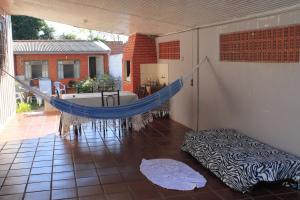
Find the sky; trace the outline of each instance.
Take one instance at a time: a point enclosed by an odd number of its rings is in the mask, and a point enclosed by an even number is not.
[[[75,27],[70,25],[63,24],[46,20],[47,25],[54,28],[55,30],[54,36],[58,38],[59,38],[59,36],[63,34],[67,34],[71,33],[76,35],[78,39],[87,39],[90,33],[88,29],[84,29]],[[104,40],[113,41],[119,40],[125,42],[128,40],[128,36],[115,34],[103,32],[95,31],[93,29],[92,33],[94,36],[98,36],[97,35]]]

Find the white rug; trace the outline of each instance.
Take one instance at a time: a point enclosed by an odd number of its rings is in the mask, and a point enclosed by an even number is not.
[[[170,159],[153,159],[149,160],[143,159],[140,166],[140,170],[151,182],[164,188],[169,189],[185,191],[192,190],[195,188],[199,188],[204,187],[207,181],[201,174],[197,172],[187,165],[179,161],[174,160]]]

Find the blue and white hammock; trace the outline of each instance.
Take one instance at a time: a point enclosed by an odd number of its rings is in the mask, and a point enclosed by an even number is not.
[[[130,104],[123,105],[111,107],[93,107],[76,104],[65,100],[54,97],[51,98],[50,103],[52,105],[56,108],[64,112],[74,115],[79,116],[96,119],[117,119],[130,117],[139,114],[145,113],[161,106],[166,102],[173,96],[182,88],[183,84],[181,79],[178,79],[168,86],[167,86],[155,93],[151,95],[144,98],[138,100]]]
[[[39,90],[35,88],[31,87],[23,81],[17,79],[4,70],[1,70],[21,84],[25,88],[46,101],[59,110],[65,112],[69,114],[87,118],[96,119],[117,119],[131,117],[140,114],[146,113],[150,111],[160,107],[165,103],[179,91],[183,86],[183,82],[192,76],[194,70],[200,67],[203,62],[208,60],[207,56],[200,64],[192,69],[192,71],[185,76],[175,81],[162,89],[151,95],[144,98],[138,100],[130,104],[123,105],[111,107],[94,107],[76,104],[71,102],[67,100],[60,99],[56,97],[52,97],[45,94]]]

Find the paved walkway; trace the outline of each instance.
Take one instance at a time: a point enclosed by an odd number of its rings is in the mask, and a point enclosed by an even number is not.
[[[10,120],[6,126],[2,129],[0,129],[0,143],[2,142],[9,141],[27,139],[36,138],[46,136],[46,135],[55,133],[58,131],[59,115],[57,114],[50,114],[46,115],[42,112],[31,112],[33,113],[22,114],[24,113],[17,114],[14,118]]]

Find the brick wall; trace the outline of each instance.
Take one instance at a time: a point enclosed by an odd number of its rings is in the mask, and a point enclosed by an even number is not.
[[[129,37],[129,38],[124,48],[123,59],[123,69],[124,69],[124,64],[126,60],[130,60],[131,66],[130,65],[131,77],[131,81],[127,83],[124,79],[125,77],[124,70],[123,70],[122,69],[123,77],[123,90],[135,92],[137,87],[140,83],[140,64],[146,64],[157,63],[157,61],[155,39],[146,35],[140,34],[134,34]]]
[[[49,77],[52,81],[56,81],[57,79],[57,61],[60,60],[79,60],[80,62],[80,78],[78,79],[72,78],[68,78],[60,80],[59,81],[65,84],[66,84],[71,80],[81,80],[87,78],[89,73],[88,62],[88,56],[90,55],[84,54],[25,54],[19,55],[14,55],[15,63],[15,75],[24,75],[25,71],[24,70],[24,62],[26,61],[39,60],[47,60],[48,62]],[[109,69],[108,68],[108,55],[104,54],[104,69],[105,73],[108,73]],[[93,56],[98,55],[103,55],[101,54],[93,54]]]
[[[179,60],[180,58],[180,42],[181,41],[177,40],[176,41],[162,42],[158,44],[159,48],[159,59],[174,59]]]
[[[265,62],[288,63],[292,63],[299,62],[300,38],[300,25],[293,25],[289,26],[271,28],[249,31],[238,32],[225,34],[220,35],[220,61],[228,61],[259,62]]]

